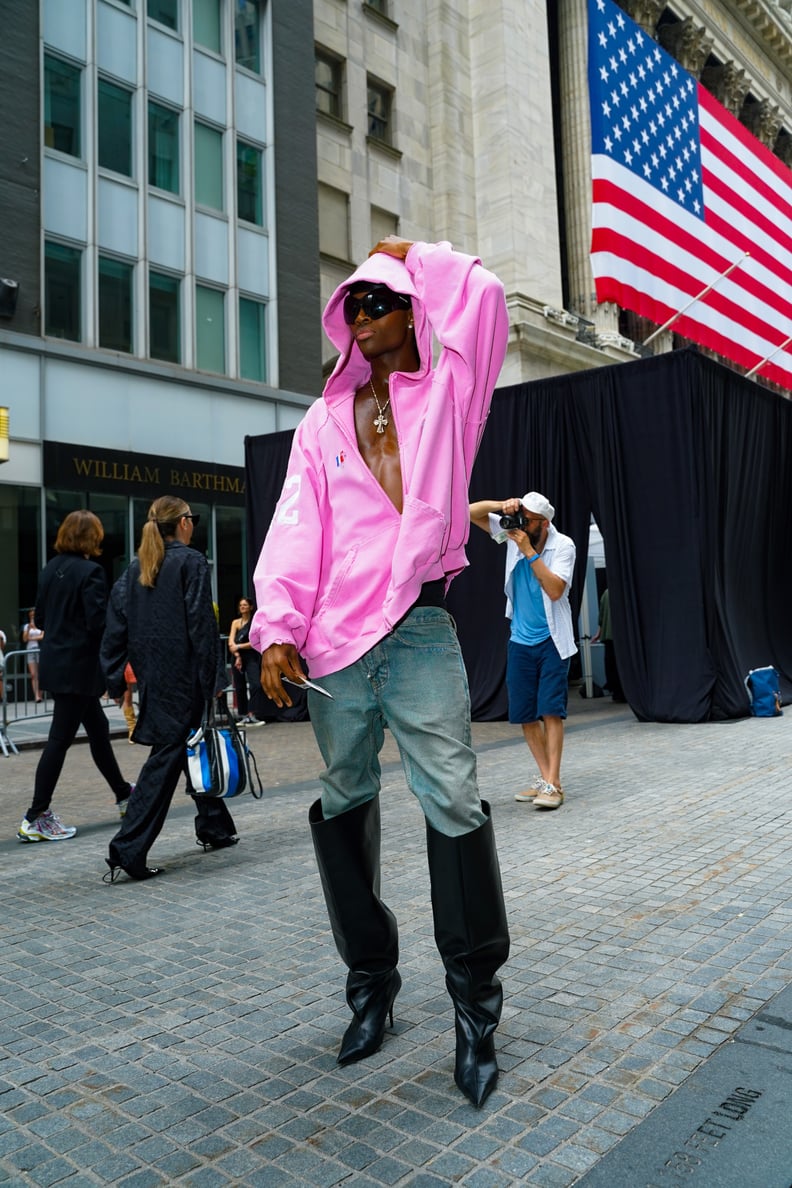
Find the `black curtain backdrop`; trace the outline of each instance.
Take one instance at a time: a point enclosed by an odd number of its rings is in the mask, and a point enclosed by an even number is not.
[[[651,358],[497,390],[471,482],[471,499],[519,497],[528,490],[541,490],[556,507],[556,526],[575,540],[579,557],[571,592],[575,622],[581,602],[590,520],[593,514],[604,538],[616,654],[626,698],[638,718],[646,721],[691,722],[737,718],[750,712],[744,679],[749,669],[772,663],[779,669],[784,702],[792,698],[792,622],[788,607],[792,578],[792,468],[787,463],[792,442],[792,403],[689,349]],[[452,584],[448,606],[456,621],[469,676],[474,720],[493,720],[506,715],[505,658],[508,635],[503,591],[504,551],[473,528],[468,549],[470,568]],[[246,439],[249,556],[255,562],[284,478],[290,432]]]
[[[246,535],[248,566],[248,589],[254,597],[253,574],[267,530],[272,519],[286,474],[293,436],[293,429],[263,435],[245,437],[246,499]],[[251,711],[260,718],[277,721],[308,720],[306,695],[295,688],[289,689],[294,705],[280,710],[259,687],[251,698]]]

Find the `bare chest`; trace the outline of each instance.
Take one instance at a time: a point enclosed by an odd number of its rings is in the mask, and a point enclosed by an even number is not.
[[[389,405],[376,403],[371,393],[364,388],[357,392],[355,400],[355,426],[358,446],[363,460],[398,511],[403,511],[403,490],[401,464],[398,442]]]

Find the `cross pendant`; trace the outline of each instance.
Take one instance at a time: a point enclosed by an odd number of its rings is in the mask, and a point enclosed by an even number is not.
[[[384,434],[386,426],[390,423],[381,411],[378,416],[374,419],[373,423],[375,426],[378,434]]]

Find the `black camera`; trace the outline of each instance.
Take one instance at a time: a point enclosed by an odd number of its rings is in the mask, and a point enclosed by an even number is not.
[[[500,517],[499,522],[500,527],[507,530],[520,530],[525,531],[528,524],[528,520],[523,514],[521,510],[514,514],[505,514]]]

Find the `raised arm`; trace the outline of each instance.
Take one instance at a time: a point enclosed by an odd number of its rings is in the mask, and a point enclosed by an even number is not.
[[[489,534],[489,525],[488,516],[492,514],[501,515],[507,510],[506,505],[514,500],[503,501],[499,500],[482,500],[470,503],[469,507],[471,523]]]

